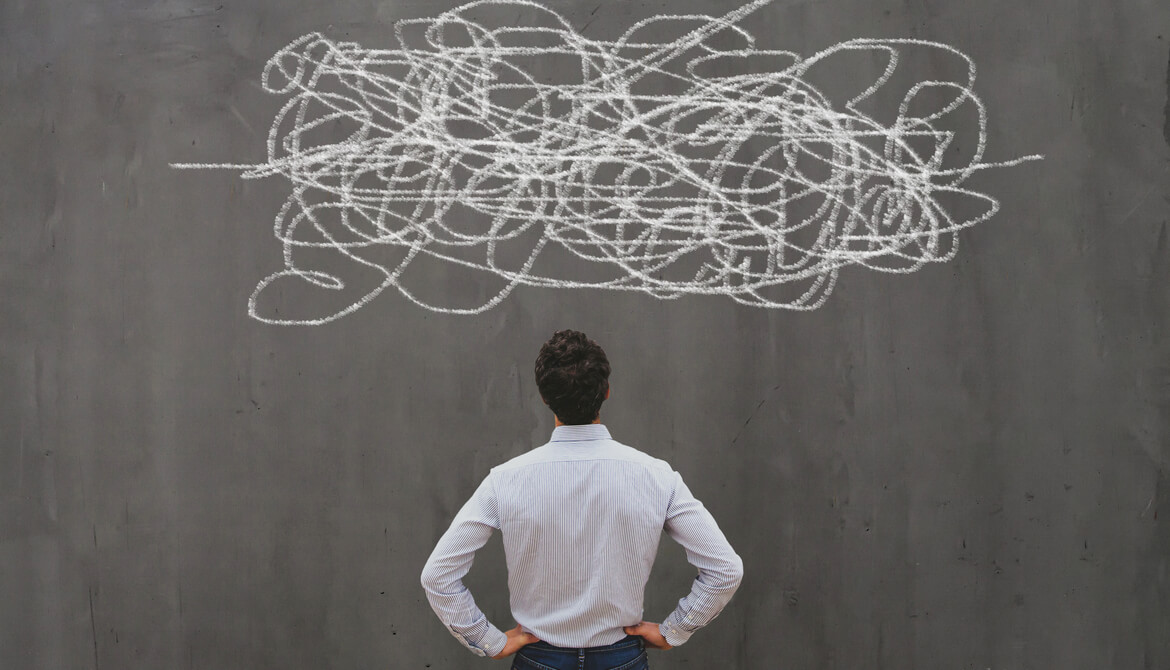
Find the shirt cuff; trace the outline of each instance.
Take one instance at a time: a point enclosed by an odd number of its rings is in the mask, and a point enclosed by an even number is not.
[[[507,635],[489,623],[489,629],[481,641],[482,649],[487,657],[493,657],[502,652],[507,643]]]
[[[484,657],[493,657],[503,651],[507,641],[507,636],[501,631],[490,623],[485,621],[486,630],[476,643],[471,642],[467,637],[448,625],[448,629],[457,640],[470,651],[477,656]]]
[[[659,632],[663,636],[667,643],[674,647],[682,645],[690,638],[694,631],[684,629],[673,622],[670,616],[659,625]]]

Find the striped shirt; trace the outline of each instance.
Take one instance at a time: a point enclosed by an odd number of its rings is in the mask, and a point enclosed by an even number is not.
[[[573,648],[609,645],[626,636],[623,627],[638,624],[643,618],[644,593],[663,529],[685,549],[688,561],[699,570],[690,592],[665,619],[659,629],[669,644],[677,647],[721,612],[741,582],[742,564],[711,515],[666,462],[614,441],[603,424],[555,427],[551,441],[492,469],[441,537],[423,569],[421,581],[433,610],[454,636],[477,656],[494,656],[503,650],[507,636],[487,619],[462,581],[472,565],[475,551],[485,545],[494,529],[500,529],[506,556],[512,615],[524,630],[553,645]]]

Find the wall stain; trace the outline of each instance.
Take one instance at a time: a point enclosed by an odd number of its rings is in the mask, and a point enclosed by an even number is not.
[[[91,631],[94,655],[94,666],[95,670],[100,670],[100,666],[98,648],[98,641],[96,635],[96,624],[94,612],[94,606],[93,602],[94,592],[91,587],[89,590],[89,609],[91,624]]]
[[[1168,57],[1166,81],[1167,91],[1167,98],[1164,110],[1164,126],[1163,130],[1164,138],[1167,144],[1170,145],[1170,55]]]

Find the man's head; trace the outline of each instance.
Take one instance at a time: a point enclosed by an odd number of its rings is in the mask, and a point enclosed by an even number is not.
[[[536,382],[542,398],[562,423],[570,425],[588,424],[597,419],[601,405],[608,395],[610,366],[605,353],[598,344],[579,331],[564,330],[555,333],[542,347],[536,360],[535,369]]]

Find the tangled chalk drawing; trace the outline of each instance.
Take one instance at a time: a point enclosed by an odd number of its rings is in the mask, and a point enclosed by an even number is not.
[[[272,323],[321,324],[355,312],[388,287],[430,311],[471,314],[490,310],[519,286],[636,290],[660,298],[713,293],[758,307],[812,310],[825,303],[846,265],[904,274],[956,255],[958,231],[989,219],[1000,207],[994,198],[962,186],[975,172],[1040,158],[1032,155],[1000,162],[983,162],[987,131],[984,105],[973,91],[976,67],[966,55],[945,44],[913,39],[857,39],[809,55],[759,48],[742,20],[773,0],[756,0],[723,16],[661,15],[637,23],[615,41],[590,40],[553,10],[528,0],[478,0],[429,19],[400,21],[395,27],[396,49],[376,50],[310,33],[271,57],[261,80],[270,93],[290,96],[270,127],[267,161],[259,164],[179,163],[173,167],[234,169],[251,179],[281,174],[293,189],[275,220],[275,233],[284,249],[284,268],[260,281],[248,303],[251,316]],[[495,285],[472,306],[445,305],[411,287],[406,269],[428,261],[472,268]],[[347,296],[337,310],[304,318],[268,313],[263,299],[276,283],[294,281]],[[832,100],[816,74],[836,61],[860,56],[877,65],[873,75],[849,96]],[[324,249],[341,256],[377,278],[356,291],[337,272],[307,266],[301,257]],[[910,51],[958,74],[949,78],[902,81]],[[885,116],[864,109],[882,93],[892,110]],[[503,10],[524,15],[524,22],[490,18]],[[595,274],[574,277],[570,267],[585,264]],[[969,142],[961,155],[955,137],[962,131]]]

